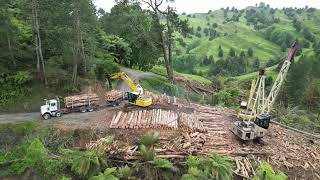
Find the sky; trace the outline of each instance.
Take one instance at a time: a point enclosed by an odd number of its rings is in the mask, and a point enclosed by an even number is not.
[[[230,8],[234,6],[234,7],[238,9],[242,9],[248,6],[255,6],[255,4],[259,4],[261,2],[268,4],[273,8],[294,7],[298,7],[298,8],[307,6],[316,8],[320,9],[320,0],[175,0],[174,5],[179,13],[205,13],[211,10],[216,10],[221,8],[225,8],[229,6]],[[98,8],[103,8],[105,11],[110,12],[110,10],[115,4],[115,0],[94,0],[95,4]]]

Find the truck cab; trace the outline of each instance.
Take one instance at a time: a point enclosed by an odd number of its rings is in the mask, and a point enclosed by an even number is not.
[[[50,118],[55,116],[56,117],[60,117],[62,115],[60,109],[60,104],[59,100],[55,99],[50,99],[52,100],[45,100],[45,105],[42,105],[40,109],[42,117],[46,120]]]

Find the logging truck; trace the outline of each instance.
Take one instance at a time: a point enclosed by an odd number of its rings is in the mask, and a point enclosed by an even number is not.
[[[64,108],[61,108],[61,104],[59,98],[51,99],[49,100],[45,99],[45,104],[41,106],[40,110],[42,118],[46,120],[47,120],[51,118],[52,117],[61,117],[63,113],[64,114],[74,112],[82,112],[82,113],[95,111],[94,110],[98,107],[99,97],[95,94],[80,94],[82,95],[69,96],[65,97],[64,100]]]

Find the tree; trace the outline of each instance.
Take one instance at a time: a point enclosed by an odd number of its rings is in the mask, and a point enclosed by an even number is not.
[[[219,45],[218,54],[219,57],[223,57],[224,53],[222,47],[221,49],[221,45]]]
[[[302,26],[302,25],[300,21],[299,21],[295,18],[293,21],[293,25],[298,33],[299,31],[300,33]]]
[[[235,52],[234,48],[230,48],[229,52],[229,56],[234,57],[235,56]]]
[[[303,29],[303,34],[306,39],[312,42],[314,42],[315,38],[313,34],[307,29],[305,29],[307,28]]]
[[[161,55],[161,47],[158,42],[160,41],[156,24],[154,20],[148,11],[142,9],[138,4],[134,3],[129,3],[129,1],[121,1],[112,8],[110,13],[103,16],[99,20],[101,25],[105,32],[116,35],[128,42],[130,47],[132,51],[131,56],[126,64],[129,67],[138,66],[139,69],[143,70],[147,70],[152,68]]]
[[[218,26],[218,24],[217,23],[213,23],[212,26],[213,28],[217,28]]]
[[[173,32],[177,31],[179,32],[184,36],[186,36],[189,31],[188,22],[187,20],[180,20],[174,9],[167,4],[168,5],[165,10],[161,10],[164,1],[162,0],[142,0],[140,1],[147,5],[152,9],[155,20],[158,30],[161,41],[161,44],[163,52],[166,67],[167,71],[168,79],[170,82],[174,82],[173,72],[172,57],[173,33]],[[164,25],[162,25],[161,20],[162,17],[166,18],[165,19]]]
[[[239,56],[242,58],[246,57],[245,56],[245,52],[243,51],[241,51]]]
[[[260,67],[260,60],[257,58],[256,57],[253,63],[254,70],[255,68],[257,71]]]
[[[253,55],[253,49],[250,47],[249,47],[247,52],[248,56],[252,57]]]
[[[199,26],[197,27],[197,31],[201,31],[202,28]]]
[[[38,12],[38,1],[36,0],[32,0],[31,4],[32,8],[32,25],[34,41],[35,48],[37,60],[37,71],[39,76],[43,81],[46,86],[48,84],[45,71],[45,67],[44,62],[42,50],[42,43],[40,34],[40,30]],[[41,63],[41,68],[40,66]]]
[[[313,49],[315,53],[315,55],[319,57],[320,55],[320,42],[319,42],[315,44],[314,45]]]

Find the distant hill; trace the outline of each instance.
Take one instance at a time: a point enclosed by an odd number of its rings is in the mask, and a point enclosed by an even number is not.
[[[181,19],[188,19],[189,24],[192,28],[192,34],[188,37],[184,38],[177,33],[176,37],[178,40],[175,46],[175,61],[179,71],[210,77],[210,66],[213,66],[211,62],[203,62],[211,56],[214,62],[227,59],[229,55],[230,48],[234,48],[236,56],[240,56],[242,50],[245,55],[245,71],[238,71],[232,74],[240,75],[249,73],[258,70],[254,66],[254,61],[258,58],[260,63],[259,67],[272,66],[278,63],[287,53],[287,49],[293,41],[298,40],[303,48],[303,53],[313,53],[312,46],[316,41],[319,41],[320,33],[320,11],[316,9],[312,8],[295,9],[291,8],[281,9],[273,9],[266,5],[262,4],[257,7],[248,7],[242,10],[231,8],[222,9],[214,11],[209,11],[208,13],[184,14],[180,15]],[[194,66],[193,70],[189,67],[185,68],[183,67],[179,69],[181,62],[185,59],[192,59],[193,63],[184,63],[190,66]],[[252,57],[248,55],[248,48],[252,48],[253,52]],[[223,57],[219,57],[219,45],[223,51]],[[185,58],[189,56],[193,58]],[[226,69],[224,72],[230,71]]]

